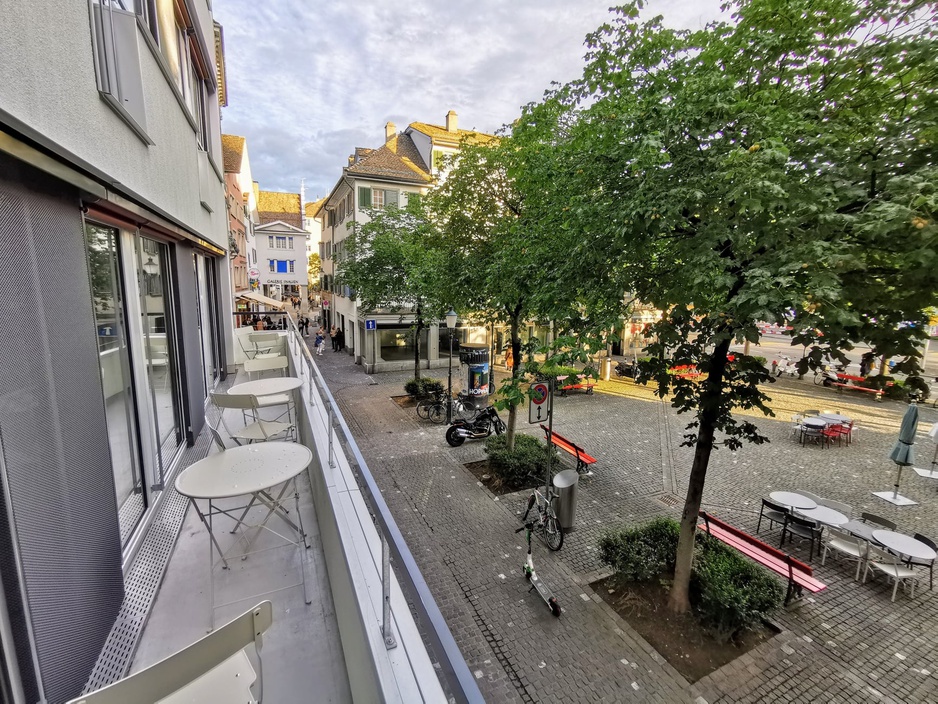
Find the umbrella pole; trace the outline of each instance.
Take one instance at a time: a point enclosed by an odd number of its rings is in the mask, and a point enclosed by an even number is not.
[[[898,465],[897,477],[896,482],[894,486],[894,492],[893,497],[895,500],[898,496],[899,487],[901,478],[901,473],[904,465]]]

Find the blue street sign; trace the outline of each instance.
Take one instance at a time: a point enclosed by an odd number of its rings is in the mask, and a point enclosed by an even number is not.
[[[376,330],[377,325],[376,324],[376,320],[366,319],[366,330]]]

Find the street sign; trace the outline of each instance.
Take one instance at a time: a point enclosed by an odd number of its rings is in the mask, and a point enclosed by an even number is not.
[[[365,324],[366,322],[365,329],[368,330],[376,330],[376,320],[368,319],[366,319]]]
[[[549,390],[547,384],[543,383],[536,383],[531,387],[532,391],[529,406],[529,423],[533,424],[546,422],[550,416],[550,412],[548,400],[549,396]]]

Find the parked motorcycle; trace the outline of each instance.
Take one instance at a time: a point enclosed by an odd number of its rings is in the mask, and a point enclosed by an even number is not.
[[[507,430],[506,426],[499,416],[494,406],[488,406],[472,420],[458,419],[454,420],[446,432],[446,442],[453,447],[457,447],[463,444],[466,439],[482,439],[488,437],[493,433],[500,435]]]
[[[638,366],[637,361],[633,360],[634,361],[619,361],[615,367],[615,372],[618,377],[627,377],[633,379],[637,379],[638,375]]]

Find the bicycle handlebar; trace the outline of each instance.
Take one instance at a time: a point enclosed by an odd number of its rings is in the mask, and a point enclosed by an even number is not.
[[[514,531],[515,533],[519,533],[522,531],[526,529],[533,530],[534,526],[534,522],[526,522],[523,526],[519,528]]]

